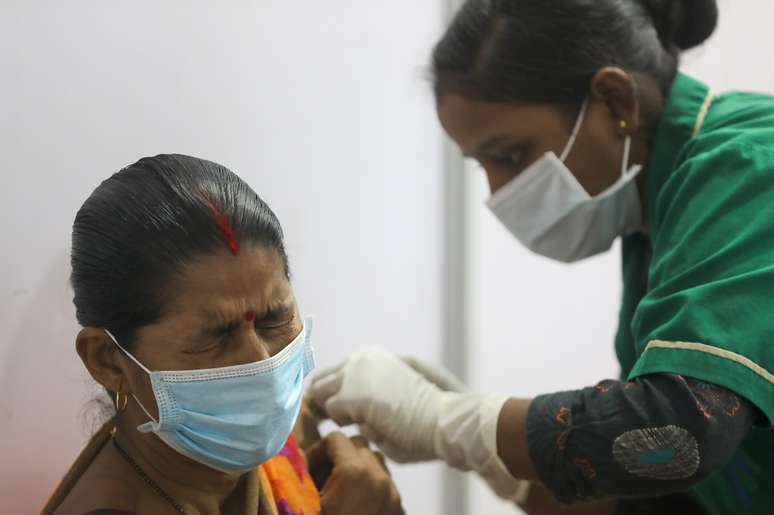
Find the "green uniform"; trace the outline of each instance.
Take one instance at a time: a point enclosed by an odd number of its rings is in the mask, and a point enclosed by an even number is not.
[[[725,469],[696,487],[694,492],[711,515],[774,514],[774,305],[774,97],[741,92],[714,96],[706,85],[680,74],[675,82],[656,135],[647,176],[647,214],[650,234],[625,237],[623,243],[624,290],[616,348],[624,379],[657,373],[675,373],[720,385],[745,398],[762,412],[761,427],[754,430]]]

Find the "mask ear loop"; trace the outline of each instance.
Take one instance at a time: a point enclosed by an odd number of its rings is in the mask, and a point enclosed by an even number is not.
[[[144,371],[149,375],[151,375],[151,371],[148,369],[141,363],[119,343],[112,333],[108,330],[104,329],[105,332],[117,347],[128,357],[135,363]],[[143,411],[154,423],[159,423],[148,411],[134,394],[132,392],[132,396]]]
[[[561,154],[560,159],[563,163],[565,161],[573,147],[583,122],[584,121],[588,106],[588,97],[583,103],[580,111],[575,123],[573,130],[566,146]]]
[[[623,156],[621,176],[626,178],[627,174],[630,156],[631,144],[631,136],[627,135],[625,138],[624,147],[624,152]]]

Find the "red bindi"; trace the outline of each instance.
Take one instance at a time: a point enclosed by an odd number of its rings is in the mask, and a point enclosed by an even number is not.
[[[244,317],[245,320],[249,322],[253,322],[256,317],[256,313],[254,311],[250,310],[250,311],[245,312]]]

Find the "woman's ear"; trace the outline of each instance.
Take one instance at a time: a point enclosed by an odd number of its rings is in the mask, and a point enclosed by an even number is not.
[[[606,67],[597,71],[591,81],[591,94],[594,99],[604,102],[608,108],[612,122],[617,126],[618,133],[622,136],[632,134],[638,131],[640,127],[640,106],[637,94],[637,85],[633,77],[620,68],[614,67]]]
[[[76,339],[76,348],[80,357],[90,374],[96,381],[109,390],[115,392],[125,392],[128,381],[121,366],[120,351],[104,330],[92,327],[86,327],[81,330]]]

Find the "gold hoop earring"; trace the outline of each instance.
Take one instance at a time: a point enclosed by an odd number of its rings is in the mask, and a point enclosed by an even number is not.
[[[123,412],[126,408],[128,403],[128,397],[125,393],[123,396],[123,403],[121,406],[120,402],[121,396],[121,392],[116,392],[115,395],[115,404],[117,412],[119,413]]]

